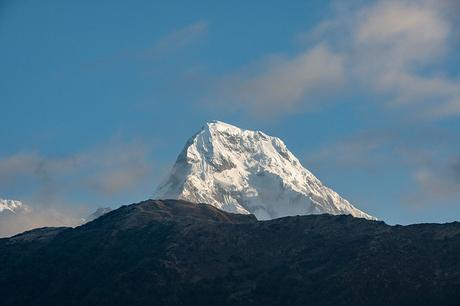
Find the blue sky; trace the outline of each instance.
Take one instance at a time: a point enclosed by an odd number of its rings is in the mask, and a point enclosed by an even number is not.
[[[456,1],[352,1],[346,5],[337,1],[234,1],[159,2],[155,1],[24,1],[0,2],[0,110],[2,115],[0,133],[0,197],[19,199],[36,208],[84,213],[98,206],[116,206],[146,199],[165,175],[187,139],[207,121],[217,119],[245,128],[261,130],[281,138],[309,170],[359,208],[389,223],[440,222],[460,220],[460,18],[460,7]]]

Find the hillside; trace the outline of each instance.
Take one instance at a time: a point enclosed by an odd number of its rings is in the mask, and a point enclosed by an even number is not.
[[[0,240],[0,294],[3,305],[322,305],[460,305],[460,223],[389,226],[384,223],[343,215],[314,215],[287,217],[266,221],[257,221],[253,215],[242,215],[227,213],[209,205],[172,200],[158,201],[150,200],[122,207],[78,228],[43,228]]]

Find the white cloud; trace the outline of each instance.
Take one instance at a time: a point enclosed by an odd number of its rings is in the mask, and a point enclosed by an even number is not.
[[[343,82],[344,76],[342,56],[333,52],[326,45],[320,44],[292,58],[280,57],[273,57],[265,61],[257,71],[251,71],[243,75],[231,75],[221,78],[216,92],[211,97],[212,101],[222,104],[229,104],[237,108],[242,108],[250,111],[256,115],[271,115],[277,112],[292,111],[296,107],[304,103],[306,98],[322,93],[338,86]]]
[[[448,25],[442,18],[438,11],[431,6],[401,1],[385,1],[379,3],[373,7],[360,11],[358,15],[360,19],[357,24],[354,35],[358,43],[371,45],[375,47],[386,47],[393,51],[397,49],[401,54],[407,58],[413,58],[421,55],[423,57],[441,47],[448,35],[449,29]]]
[[[460,114],[460,80],[450,76],[445,70],[445,60],[452,51],[452,39],[455,27],[455,20],[448,10],[451,6],[441,5],[439,1],[422,0],[418,1],[402,1],[382,0],[353,10],[341,9],[332,19],[322,21],[311,32],[301,35],[299,39],[313,46],[293,57],[266,62],[262,69],[251,74],[235,73],[223,77],[210,99],[233,105],[240,109],[249,111],[254,114],[280,114],[293,111],[304,105],[318,104],[318,93],[337,94],[349,93],[354,90],[365,91],[378,100],[385,98],[387,104],[406,110],[414,117],[435,118]]]
[[[442,65],[441,60],[449,51],[449,40],[452,26],[444,16],[442,7],[430,1],[382,1],[372,7],[363,9],[354,17],[359,19],[351,28],[353,35],[352,44],[349,48],[351,67],[357,67],[353,72],[361,82],[368,83],[377,94],[382,93],[389,94],[392,98],[391,103],[402,106],[410,103],[416,106],[410,109],[424,117],[434,117],[457,114],[460,109],[459,101],[460,97],[460,80],[442,77]]]

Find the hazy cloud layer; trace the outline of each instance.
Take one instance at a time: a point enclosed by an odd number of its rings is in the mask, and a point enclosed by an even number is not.
[[[355,135],[341,140],[335,143],[326,145],[308,153],[305,158],[307,165],[312,165],[319,168],[329,167],[338,171],[356,169],[372,172],[379,168],[382,164],[388,161],[389,156],[380,150],[387,145],[392,133],[387,132],[372,133],[368,132]]]
[[[20,153],[0,159],[0,185],[14,187],[13,185],[32,184],[38,192],[50,197],[55,193],[60,193],[70,190],[82,189],[109,196],[118,193],[123,193],[145,179],[152,172],[151,165],[147,158],[146,148],[141,144],[110,143],[87,151],[68,156],[58,157],[45,156],[38,153]]]
[[[116,197],[130,194],[136,191],[139,187],[152,182],[153,171],[148,149],[142,143],[136,142],[127,143],[118,141],[112,141],[88,150],[67,156],[53,157],[37,153],[20,153],[0,159],[0,193],[4,198],[6,190],[20,190],[22,196],[16,199],[24,202],[31,208],[30,212],[15,215],[11,214],[3,215],[1,220],[0,235],[13,232],[17,229],[28,229],[38,226],[74,225],[89,213],[88,206],[95,208],[108,203],[88,203],[83,199],[88,198],[106,199],[111,206]]]
[[[419,205],[424,205],[435,202],[457,200],[460,196],[460,152],[456,152],[458,153],[452,154],[441,160],[433,158],[427,163],[420,165],[413,173],[413,179],[418,183],[418,189],[406,197],[409,202]]]
[[[407,173],[409,181],[415,186],[401,195],[401,202],[408,205],[419,208],[425,206],[440,205],[460,197],[460,146],[457,141],[460,137],[458,132],[442,129],[438,129],[416,126],[383,130],[373,130],[364,132],[345,138],[333,144],[329,144],[310,153],[305,156],[305,164],[314,168],[341,172],[354,171],[365,173],[367,178],[372,174],[380,176],[387,171],[391,171],[393,177],[396,169]]]
[[[349,9],[341,7],[334,18],[324,21],[309,32],[300,36],[300,40],[308,42],[310,47],[293,57],[275,56],[276,60],[266,60],[255,69],[249,68],[240,73],[229,74],[218,79],[216,87],[208,99],[219,104],[232,104],[238,108],[252,113],[279,114],[307,105],[316,104],[320,100],[338,93],[342,94],[342,89],[361,91],[366,91],[379,97],[386,97],[386,101],[389,105],[408,110],[420,118],[435,118],[460,114],[460,80],[449,76],[443,69],[442,58],[447,54],[453,52],[451,43],[454,36],[455,23],[453,15],[448,12],[452,5],[438,1],[389,1],[376,1],[372,5]]]
[[[8,237],[13,235],[19,233],[36,228],[43,227],[75,226],[80,225],[82,221],[78,216],[77,212],[70,210],[64,210],[62,207],[58,209],[34,209],[24,212],[15,213],[15,214],[8,212],[0,212],[0,237]]]

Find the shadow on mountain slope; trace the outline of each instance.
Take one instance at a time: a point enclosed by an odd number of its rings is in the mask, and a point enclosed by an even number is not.
[[[2,305],[322,305],[460,305],[460,223],[401,226],[389,226],[382,222],[360,219],[349,216],[316,215],[288,217],[267,221],[257,221],[253,215],[230,214],[208,205],[171,200],[157,201],[150,200],[122,207],[78,228],[42,228],[0,240],[0,293]]]

